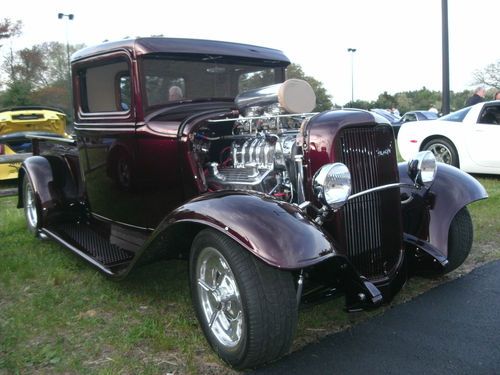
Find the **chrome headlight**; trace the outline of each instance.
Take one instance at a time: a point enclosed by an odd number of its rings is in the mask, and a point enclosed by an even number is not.
[[[317,171],[313,179],[313,190],[319,201],[334,210],[338,209],[346,203],[351,191],[351,176],[347,166],[341,163],[332,163],[330,164],[326,164]]]
[[[423,186],[430,186],[434,180],[436,173],[437,169],[437,165],[435,157],[433,153],[429,151],[423,151],[416,154],[414,158],[408,162],[408,172],[409,176],[416,185]]]

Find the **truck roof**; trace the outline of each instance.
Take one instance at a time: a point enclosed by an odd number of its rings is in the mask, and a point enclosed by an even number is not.
[[[282,62],[278,65],[286,66],[291,63],[281,50],[251,45],[229,42],[199,39],[177,38],[149,37],[147,38],[125,39],[120,41],[106,42],[102,44],[82,49],[74,53],[71,57],[71,63],[90,57],[99,55],[103,53],[124,49],[130,51],[135,57],[146,54],[165,53],[175,53],[219,55],[266,60],[272,60]]]

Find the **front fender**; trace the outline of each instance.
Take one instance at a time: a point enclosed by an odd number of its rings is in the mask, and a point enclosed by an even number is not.
[[[178,208],[165,218],[155,232],[164,233],[171,227],[181,223],[190,222],[213,228],[227,235],[256,256],[272,266],[287,269],[300,269],[320,262],[336,254],[334,243],[318,226],[308,219],[297,206],[277,200],[264,194],[240,191],[223,191],[205,194],[190,201]]]
[[[488,197],[487,193],[483,186],[474,178],[461,170],[443,163],[438,163],[437,173],[434,182],[429,192],[424,189],[416,191],[414,190],[406,190],[407,195],[416,194],[429,206],[423,211],[427,211],[429,215],[429,225],[428,232],[429,242],[447,257],[448,253],[448,234],[451,222],[460,209],[473,202]],[[407,163],[399,163],[400,182],[412,184],[407,172]],[[404,188],[401,192],[405,192]]]

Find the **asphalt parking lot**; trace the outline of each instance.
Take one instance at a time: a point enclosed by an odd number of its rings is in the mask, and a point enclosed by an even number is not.
[[[252,374],[441,374],[500,374],[500,261],[495,261],[480,267],[463,277],[437,287],[407,303],[396,306],[382,315],[360,324],[348,330],[330,336],[315,344],[310,345],[262,369],[252,372]]]

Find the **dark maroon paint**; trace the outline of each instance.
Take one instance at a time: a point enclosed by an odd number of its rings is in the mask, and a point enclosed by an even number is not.
[[[27,160],[22,167],[19,178],[30,178],[35,188],[35,195],[43,210],[42,224],[48,234],[80,255],[84,254],[50,227],[70,217],[77,223],[85,223],[105,238],[138,237],[131,249],[132,259],[113,268],[99,267],[115,277],[123,277],[137,264],[163,257],[187,257],[193,237],[203,228],[210,227],[224,233],[250,252],[272,266],[297,271],[307,267],[321,275],[317,277],[333,284],[341,279],[354,300],[360,288],[378,302],[380,296],[360,274],[365,271],[353,265],[365,266],[372,282],[379,288],[387,301],[401,288],[407,277],[405,251],[414,248],[417,242],[403,241],[403,227],[411,235],[430,242],[446,255],[448,226],[458,210],[472,201],[486,197],[484,189],[468,175],[446,166],[440,166],[436,182],[429,193],[395,188],[348,203],[344,208],[332,214],[322,226],[315,223],[311,212],[261,193],[229,190],[210,192],[203,167],[194,148],[196,133],[211,119],[237,118],[240,114],[232,101],[217,100],[164,106],[145,116],[141,82],[141,56],[149,54],[174,53],[219,54],[241,59],[275,60],[277,67],[286,67],[290,61],[278,50],[220,42],[148,38],[135,41],[121,41],[83,50],[73,55],[72,64],[75,110],[77,148],[71,152],[50,150]],[[369,112],[357,110],[321,112],[305,123],[298,138],[304,157],[304,186],[306,199],[319,206],[311,187],[314,174],[325,164],[339,161],[346,163],[355,178],[354,193],[390,183],[410,182],[404,165],[397,166],[395,143],[390,125]],[[88,114],[83,110],[79,74],[84,68],[120,57],[128,63],[131,76],[131,109],[118,112]],[[365,248],[359,254],[354,243],[367,232],[384,257],[384,270],[372,269],[366,256],[371,244],[364,243]],[[416,196],[411,206],[401,207],[401,193]],[[363,149],[366,139],[373,143],[368,153]],[[368,162],[374,172],[369,176],[364,174]],[[375,220],[361,220],[366,214]]]

